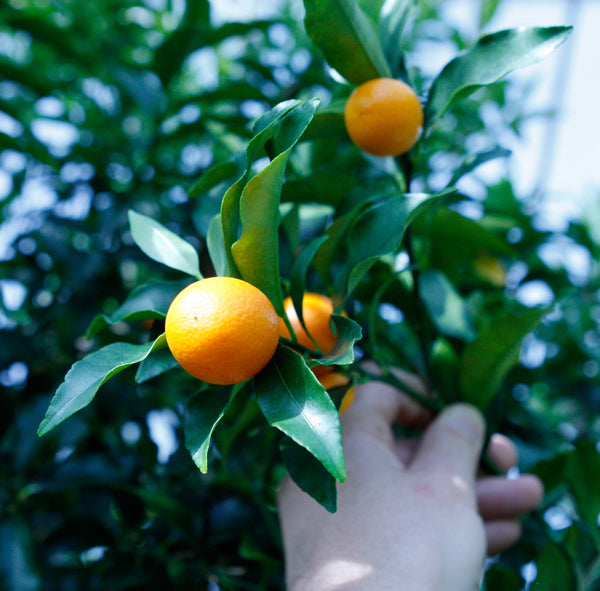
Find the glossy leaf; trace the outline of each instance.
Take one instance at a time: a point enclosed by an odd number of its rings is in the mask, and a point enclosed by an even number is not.
[[[101,314],[94,319],[88,329],[86,336],[89,339],[108,325],[113,325],[119,322],[146,319],[164,319],[171,303],[178,293],[189,284],[189,280],[182,281],[160,281],[141,285],[134,288],[122,305],[110,315]]]
[[[130,210],[129,215],[130,227],[133,239],[142,251],[152,259],[165,265],[188,274],[198,279],[202,278],[199,266],[199,258],[196,249],[189,243],[151,218]]]
[[[479,332],[476,338],[466,346],[461,359],[461,373],[460,382],[463,399],[483,409],[489,405],[498,391],[505,377],[518,361],[522,341],[524,337],[535,329],[549,310],[534,308],[518,308],[512,311],[507,310],[492,318]]]
[[[311,361],[311,365],[345,365],[353,363],[355,359],[354,348],[355,343],[362,338],[362,330],[360,325],[353,320],[339,314],[332,314],[331,319],[335,326],[336,342],[333,348],[328,354]]]
[[[268,296],[279,315],[283,315],[283,301],[279,273],[279,262],[278,231],[280,220],[279,204],[286,166],[291,151],[307,127],[317,107],[318,101],[309,101],[298,105],[281,121],[278,134],[273,137],[273,145],[279,153],[266,167],[248,181],[241,194],[239,205],[239,217],[241,225],[241,235],[231,248],[233,258],[242,278],[256,286]]]
[[[420,274],[419,279],[420,296],[425,305],[431,319],[439,332],[446,336],[458,338],[470,342],[475,336],[475,332],[470,311],[467,304],[444,274],[435,270],[429,270]]]
[[[373,23],[361,9],[357,0],[303,0],[306,12],[305,21],[306,30],[312,40],[323,53],[329,65],[349,81],[355,84],[360,84],[374,78],[391,75],[390,69],[386,61],[377,32]]]
[[[268,366],[255,377],[255,386],[258,403],[269,424],[278,429],[307,450],[318,459],[333,477],[342,482],[345,478],[345,468],[338,411],[326,391],[307,367],[302,357],[294,351],[282,345],[278,350]]]
[[[280,447],[283,460],[290,476],[299,488],[311,496],[327,510],[333,514],[337,509],[337,497],[336,480],[310,452],[287,437],[281,442]]]
[[[482,86],[491,84],[496,82],[514,70],[531,65],[545,58],[566,40],[571,31],[571,27],[556,26],[547,28],[539,27],[512,29],[493,33],[484,36],[468,51],[449,62],[433,83],[425,110],[426,127],[431,127],[450,107],[453,103],[464,98]]]
[[[143,360],[139,365],[135,375],[135,381],[138,383],[143,383],[161,375],[170,370],[180,366],[171,353],[169,349],[165,348],[154,352]]]
[[[85,407],[92,401],[98,390],[107,380],[127,368],[142,361],[152,352],[166,346],[166,340],[164,334],[148,344],[112,343],[90,354],[73,365],[66,375],[64,382],[60,385],[51,401],[45,416],[38,430],[38,435],[42,436],[75,413]]]

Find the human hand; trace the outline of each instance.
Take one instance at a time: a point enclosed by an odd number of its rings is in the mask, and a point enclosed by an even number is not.
[[[486,553],[494,554],[514,544],[521,534],[518,516],[535,508],[540,502],[543,492],[540,480],[530,475],[511,480],[497,476],[476,476],[484,435],[484,419],[475,408],[464,404],[451,405],[432,421],[430,414],[416,403],[387,384],[372,382],[357,388],[355,402],[342,418],[343,439],[347,470],[347,480],[338,486],[338,511],[331,515],[287,478],[280,489],[279,506],[286,560],[286,575],[289,591],[359,591],[368,590],[439,591],[464,591],[478,589]],[[516,449],[508,439],[497,435],[491,439],[486,453],[504,471],[517,463]],[[425,428],[422,438],[394,440],[391,427],[394,423]]]

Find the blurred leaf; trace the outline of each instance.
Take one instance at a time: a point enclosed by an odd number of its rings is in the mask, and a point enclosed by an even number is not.
[[[254,378],[258,403],[269,424],[280,430],[318,459],[333,477],[342,482],[345,478],[345,468],[338,412],[326,391],[308,368],[300,355],[287,347],[281,346],[267,367]]]
[[[286,438],[280,444],[281,453],[289,475],[299,488],[311,496],[329,512],[335,513],[337,506],[337,499],[336,480],[311,453],[304,448],[296,444],[293,440]]]
[[[598,518],[600,514],[600,455],[594,442],[581,440],[576,443],[576,448],[569,453],[566,473],[577,507],[578,513],[587,524],[595,540],[598,552],[600,549],[600,533],[598,529]]]
[[[281,190],[284,180],[284,174],[290,152],[308,125],[317,107],[317,101],[310,101],[298,105],[287,113],[286,117],[280,121],[280,129],[273,139],[273,143],[278,154],[266,167],[248,181],[240,197],[240,209],[241,235],[231,248],[235,264],[243,279],[253,284],[269,297],[279,315],[284,315],[279,268],[279,234],[280,212],[279,207]]]
[[[306,11],[305,24],[308,35],[323,53],[327,62],[351,83],[360,84],[374,78],[392,75],[383,53],[378,35],[373,24],[361,9],[357,0],[303,0]]]
[[[481,591],[522,591],[524,582],[519,575],[505,566],[498,564],[493,564],[486,572],[484,585]]]
[[[444,335],[468,341],[474,340],[475,334],[471,314],[467,304],[444,274],[435,270],[428,270],[419,275],[419,285],[420,295],[436,328]]]
[[[38,591],[42,589],[42,581],[36,564],[33,532],[27,527],[25,523],[13,517],[9,518],[5,515],[0,526],[0,583],[3,590],[10,591]]]
[[[214,387],[202,391],[189,400],[186,406],[184,418],[184,430],[186,446],[191,455],[194,462],[203,474],[208,470],[208,455],[212,434],[218,423],[224,414],[232,395],[232,389]]]
[[[134,364],[139,363],[154,351],[166,346],[166,341],[164,333],[154,341],[146,344],[112,343],[88,355],[83,359],[75,363],[67,373],[64,381],[59,387],[51,401],[45,416],[38,430],[38,435],[42,436],[76,412],[87,406],[93,399],[99,388],[109,379],[118,373]]]
[[[386,2],[386,9],[382,15],[381,24],[381,34],[383,41],[383,46],[385,54],[394,74],[398,76],[404,77],[405,73],[405,67],[403,61],[403,37],[408,21],[414,14],[416,6],[416,0],[394,0]]]
[[[182,280],[178,281],[160,281],[136,286],[121,306],[110,315],[99,314],[92,322],[85,337],[90,339],[98,332],[107,326],[128,320],[153,319],[164,319],[171,303],[177,294],[189,284],[189,280]]]
[[[467,345],[462,355],[460,383],[464,400],[484,409],[490,404],[508,373],[517,363],[523,338],[537,327],[544,316],[548,313],[548,309],[536,308],[521,308],[512,310],[505,310],[489,320],[480,330],[476,338]]]
[[[481,165],[498,158],[506,158],[511,155],[511,151],[504,148],[498,147],[494,149],[484,152],[469,155],[463,162],[454,172],[448,186],[455,186],[458,181],[465,175],[471,172]]]
[[[192,186],[188,191],[189,198],[195,198],[207,193],[213,188],[219,184],[232,178],[240,175],[240,164],[237,159],[232,161],[218,162],[206,170],[198,180]]]
[[[537,591],[575,591],[577,588],[576,581],[571,562],[568,556],[558,545],[552,542],[548,542],[536,559],[537,576],[530,589]]]
[[[482,0],[480,6],[480,13],[479,26],[481,30],[485,25],[489,23],[496,13],[501,0]]]
[[[558,27],[540,27],[513,29],[497,32],[481,37],[473,48],[448,63],[433,83],[425,110],[426,128],[430,128],[452,104],[464,98],[482,86],[491,84],[499,80],[515,69],[526,67],[544,59],[566,40],[573,27]]]
[[[188,274],[199,279],[203,278],[199,268],[199,258],[196,249],[189,243],[151,218],[130,210],[128,214],[132,236],[139,248],[148,256],[154,260],[167,266]]]

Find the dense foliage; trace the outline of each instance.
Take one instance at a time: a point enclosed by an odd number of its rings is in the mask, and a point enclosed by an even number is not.
[[[398,0],[391,2],[340,0],[293,2],[263,20],[223,23],[207,0],[180,2],[9,0],[0,9],[0,290],[0,588],[19,591],[86,589],[282,589],[281,550],[273,496],[285,464],[318,500],[333,510],[335,479],[343,477],[336,412],[300,356],[282,345],[274,360],[292,392],[301,389],[331,429],[312,438],[300,423],[284,428],[271,400],[278,387],[272,368],[241,387],[216,388],[197,382],[175,367],[162,339],[164,312],[175,294],[194,277],[235,273],[261,287],[280,311],[283,296],[309,290],[330,293],[349,315],[336,317],[341,342],[332,355],[316,362],[341,364],[354,379],[365,379],[353,360],[366,357],[418,373],[443,404],[462,397],[484,408],[490,427],[510,435],[519,445],[523,468],[540,474],[548,490],[542,510],[527,520],[522,543],[493,562],[483,584],[486,590],[540,589],[599,589],[600,457],[597,453],[600,355],[600,229],[593,218],[545,227],[543,196],[515,195],[506,163],[527,117],[527,87],[504,75],[544,57],[569,36],[566,27],[499,32],[478,40],[444,22],[438,0]],[[396,160],[368,158],[349,142],[342,121],[343,103],[355,84],[381,74],[409,79],[425,105],[426,129],[415,151]],[[434,74],[421,66],[449,49],[456,59]],[[490,20],[499,2],[481,2],[481,28]],[[151,234],[157,232],[172,251],[157,248]],[[495,181],[481,173],[495,162]],[[61,414],[49,404],[56,391]],[[67,409],[65,391],[76,401]],[[587,263],[569,266],[570,257]]]

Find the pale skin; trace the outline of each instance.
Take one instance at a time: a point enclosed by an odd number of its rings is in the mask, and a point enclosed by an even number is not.
[[[283,482],[279,494],[279,507],[286,560],[287,591],[473,591],[479,589],[486,554],[493,555],[513,545],[521,536],[519,517],[537,507],[543,496],[542,483],[534,476],[524,475],[517,478],[483,475],[478,470],[485,430],[483,417],[474,407],[464,404],[451,405],[433,420],[427,411],[392,387],[379,381],[357,387],[355,402],[341,419],[347,471],[347,480],[338,486],[338,508],[335,514],[329,513],[288,479]],[[485,451],[501,470],[506,471],[517,464],[517,449],[506,437],[494,435]],[[394,423],[425,428],[420,439],[394,440],[391,428]]]

